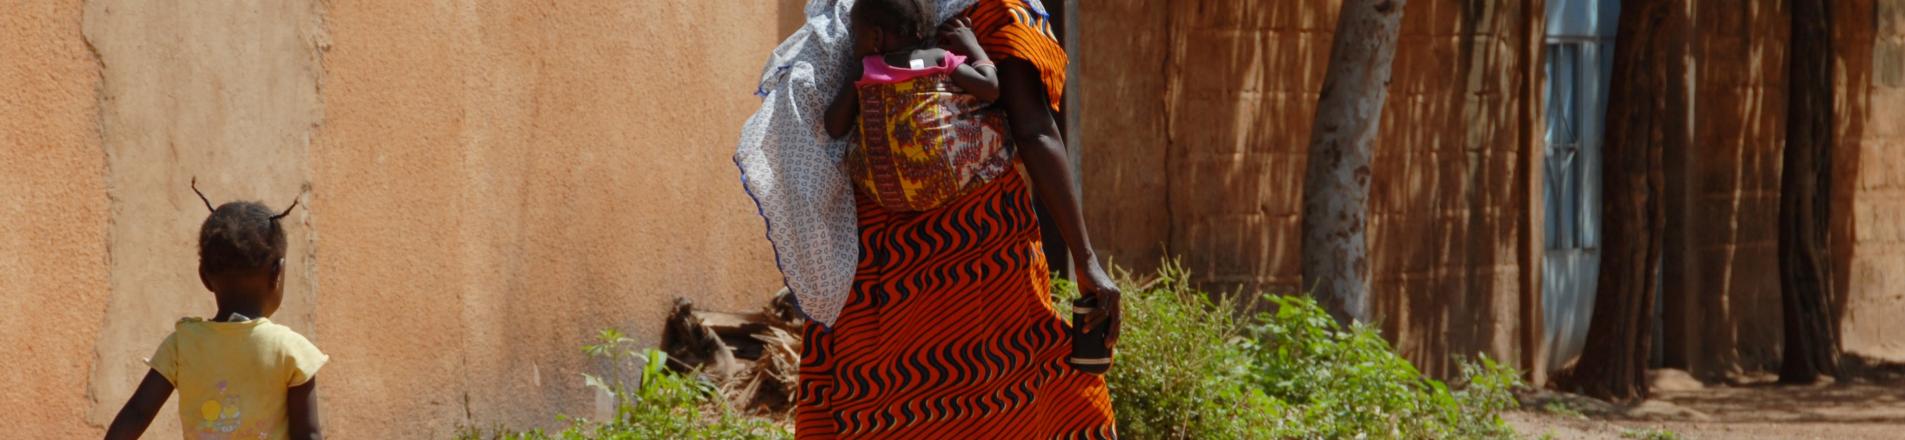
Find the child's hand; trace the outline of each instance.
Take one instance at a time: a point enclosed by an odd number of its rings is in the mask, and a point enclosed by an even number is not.
[[[983,54],[983,50],[977,40],[970,26],[970,20],[965,17],[958,17],[948,21],[938,28],[940,36],[945,46],[960,54],[975,57]]]

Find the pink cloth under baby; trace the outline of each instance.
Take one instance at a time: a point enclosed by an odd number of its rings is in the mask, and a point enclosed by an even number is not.
[[[948,73],[954,70],[966,60],[965,56],[948,53],[942,59],[939,65],[919,69],[915,69],[891,66],[879,55],[874,55],[863,58],[863,77],[854,84],[860,86],[870,84],[893,84],[913,79],[921,76],[939,73]]]

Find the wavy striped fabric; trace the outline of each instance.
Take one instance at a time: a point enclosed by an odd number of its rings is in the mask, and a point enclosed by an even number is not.
[[[1050,303],[1049,269],[1043,254],[1029,190],[1020,173],[1009,172],[939,209],[913,212],[887,211],[864,199],[858,202],[861,256],[849,301],[830,332],[815,324],[807,325],[800,369],[800,400],[796,412],[796,435],[802,439],[860,438],[1047,439],[1099,439],[1116,437],[1108,391],[1101,377],[1072,371],[1062,360],[1070,351],[1065,329]]]
[[[1060,109],[1065,85],[1068,57],[1053,31],[1050,15],[1039,0],[980,0],[962,15],[972,20],[971,26],[981,45],[990,57],[996,60],[1015,58],[1030,61],[1041,73],[1041,78],[1047,89],[1051,107],[1055,111]]]

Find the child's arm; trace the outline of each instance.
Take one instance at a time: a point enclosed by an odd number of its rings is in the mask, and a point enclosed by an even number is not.
[[[316,393],[316,379],[313,377],[302,385],[289,388],[286,395],[286,410],[289,421],[289,429],[290,439],[299,440],[317,440],[322,439]]]
[[[970,27],[968,19],[961,17],[950,20],[941,27],[942,37],[955,52],[968,56],[968,63],[957,67],[952,76],[953,82],[969,93],[986,102],[993,102],[999,97],[1000,87],[995,65],[978,42]]]
[[[854,127],[859,109],[859,99],[856,82],[864,75],[864,58],[879,52],[876,41],[866,32],[856,29],[853,34],[852,63],[848,70],[847,82],[829,105],[823,117],[824,127],[830,136],[837,139],[846,136]]]
[[[958,65],[952,76],[953,82],[970,94],[987,103],[996,101],[1000,93],[995,66],[988,64],[976,66],[970,65]]]
[[[109,440],[118,439],[136,439],[141,436],[173,392],[174,388],[172,383],[156,371],[150,371],[136,389],[134,393],[112,422],[104,438]]]

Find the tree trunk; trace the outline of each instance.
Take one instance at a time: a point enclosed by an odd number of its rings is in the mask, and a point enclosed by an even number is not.
[[[1313,127],[1304,190],[1302,258],[1304,280],[1321,303],[1341,324],[1365,319],[1369,274],[1365,235],[1370,177],[1371,144],[1376,135],[1391,76],[1391,68],[1406,0],[1348,0],[1343,3]]]
[[[1559,387],[1597,398],[1620,402],[1644,399],[1648,393],[1645,374],[1652,341],[1651,324],[1663,247],[1665,179],[1663,161],[1665,149],[1687,146],[1684,49],[1686,19],[1682,0],[1632,0],[1624,2],[1620,14],[1604,148],[1603,248],[1597,292],[1586,345],[1578,363],[1555,378]]]
[[[1786,148],[1783,153],[1778,242],[1784,341],[1781,383],[1814,383],[1822,374],[1837,375],[1840,348],[1828,294],[1832,290],[1828,258],[1831,149],[1834,143],[1834,108],[1832,33],[1829,0],[1790,0],[1791,17]]]

